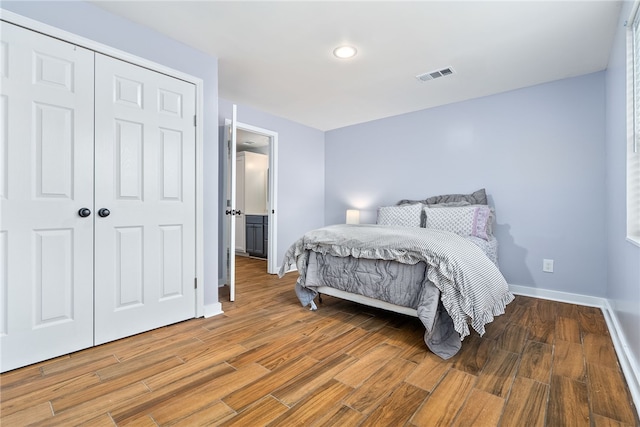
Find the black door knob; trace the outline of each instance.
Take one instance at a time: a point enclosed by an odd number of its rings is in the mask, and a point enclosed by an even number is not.
[[[80,210],[79,208],[78,215],[81,217],[86,217],[90,216],[91,212],[90,209],[86,208],[81,208]]]
[[[102,208],[98,211],[98,215],[101,217],[106,217],[110,215],[110,211],[106,208]]]
[[[232,214],[232,211],[227,209],[225,212],[226,215],[228,215]]]

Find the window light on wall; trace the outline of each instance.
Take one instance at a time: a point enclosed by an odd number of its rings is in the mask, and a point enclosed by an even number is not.
[[[627,238],[636,244],[640,245],[640,13],[639,9],[640,0],[636,0],[628,26],[627,50],[628,70],[627,78],[628,86],[628,136],[627,159]]]

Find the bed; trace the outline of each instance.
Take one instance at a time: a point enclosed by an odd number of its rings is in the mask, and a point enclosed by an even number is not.
[[[314,299],[321,293],[367,305],[418,317],[425,328],[424,342],[432,352],[444,359],[450,358],[460,350],[463,338],[470,334],[470,326],[481,335],[495,316],[503,314],[506,306],[514,298],[497,266],[497,242],[492,233],[493,212],[486,203],[486,195],[483,189],[469,195],[444,195],[422,200],[401,200],[397,205],[379,208],[376,224],[334,225],[307,232],[286,251],[279,273],[281,277],[295,265],[299,275],[294,289],[302,305],[317,309]]]

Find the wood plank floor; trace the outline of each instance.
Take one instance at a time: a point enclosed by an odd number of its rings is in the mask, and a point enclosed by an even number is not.
[[[266,274],[266,263],[261,260],[238,258],[237,302],[230,304],[222,288],[223,316],[186,321],[0,375],[1,426],[51,425],[132,426],[174,425],[259,426],[634,426],[640,425],[600,309],[519,297],[488,327],[486,335],[466,337],[461,352],[446,362],[427,351],[421,337],[424,330],[419,320],[327,297],[316,313],[300,307],[294,292],[295,272],[282,279]]]

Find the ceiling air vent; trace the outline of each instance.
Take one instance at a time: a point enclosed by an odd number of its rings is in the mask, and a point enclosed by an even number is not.
[[[421,81],[427,81],[431,80],[450,75],[454,73],[452,67],[448,67],[446,68],[429,72],[421,74],[416,76],[417,79]]]

